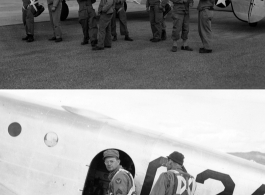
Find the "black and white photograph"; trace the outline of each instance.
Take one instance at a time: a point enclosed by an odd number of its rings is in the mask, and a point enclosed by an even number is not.
[[[265,85],[264,51],[265,29],[265,5],[263,0],[46,0],[0,0],[0,89],[7,89],[263,89]]]
[[[233,195],[261,195],[265,193],[265,156],[264,133],[265,123],[263,115],[265,108],[265,91],[233,90],[1,90],[0,95],[0,168],[1,172],[0,181],[0,195],[7,195],[136,195],[199,195],[203,194],[208,195],[220,194]]]
[[[265,37],[265,0],[1,0],[0,5],[0,179],[0,195],[265,195],[265,121],[263,115],[265,111],[265,57],[264,53]]]

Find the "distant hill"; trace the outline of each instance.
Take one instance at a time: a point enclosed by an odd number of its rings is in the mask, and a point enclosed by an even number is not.
[[[256,162],[257,163],[265,165],[265,153],[258,152],[256,151],[251,151],[253,152],[248,152],[244,153],[242,152],[228,153],[233,155],[235,156],[243,158],[248,160],[252,160]]]

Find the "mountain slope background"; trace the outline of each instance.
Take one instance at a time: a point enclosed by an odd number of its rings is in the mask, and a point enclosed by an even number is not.
[[[255,162],[260,164],[265,165],[265,153],[263,153],[256,151],[252,151],[250,152],[244,152],[246,153],[241,152],[227,153],[241,158],[243,158],[249,160],[255,161]]]

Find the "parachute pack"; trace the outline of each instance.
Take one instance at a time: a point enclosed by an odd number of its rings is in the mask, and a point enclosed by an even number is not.
[[[28,8],[32,10],[31,11],[34,16],[35,17],[39,16],[45,9],[43,5],[41,4],[39,4],[38,0],[30,0],[31,3],[28,5]],[[23,9],[25,9],[24,6]]]

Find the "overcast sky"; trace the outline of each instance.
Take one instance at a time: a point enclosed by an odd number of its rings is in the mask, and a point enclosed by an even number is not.
[[[0,92],[28,98],[30,100],[38,101],[55,105],[64,105],[86,109],[98,112],[123,122],[173,135],[203,145],[211,146],[213,148],[226,152],[239,152],[256,151],[265,152],[265,122],[264,118],[265,106],[265,90],[9,90]]]

